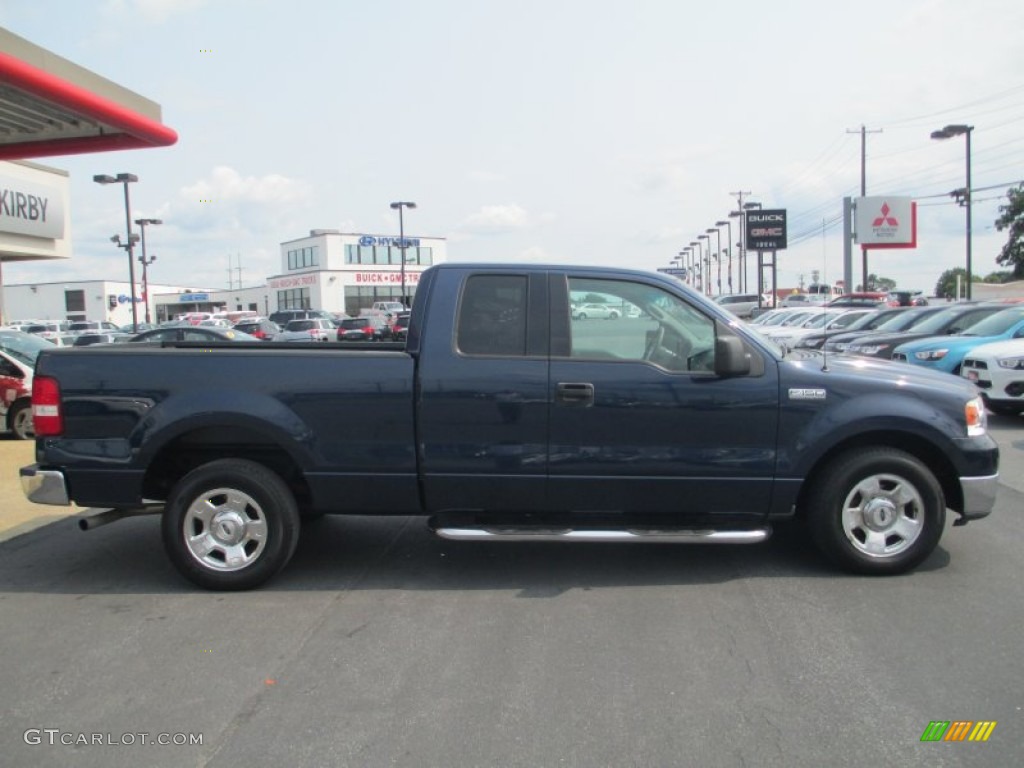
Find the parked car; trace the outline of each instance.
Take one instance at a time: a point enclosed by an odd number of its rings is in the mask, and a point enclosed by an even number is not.
[[[833,330],[838,331],[845,328],[870,310],[859,310],[827,309],[823,308],[814,312],[802,322],[770,328],[762,332],[768,339],[784,348],[793,348],[798,340],[821,330]]]
[[[37,335],[42,338],[53,341],[66,332],[68,324],[55,321],[48,321],[35,324],[27,325],[22,328],[24,332]]]
[[[995,341],[1024,338],[1024,306],[1016,306],[1003,309],[956,335],[923,339],[902,344],[893,351],[892,359],[923,366],[949,373],[959,374],[964,357],[975,347]]]
[[[765,305],[764,298],[756,294],[730,294],[717,297],[713,300],[723,308],[731,312],[740,318],[745,319],[750,318],[755,308]]]
[[[888,294],[888,301],[891,306],[928,306],[928,301],[921,291],[890,291]]]
[[[0,334],[0,423],[15,438],[20,440],[31,439],[34,435],[31,401],[32,382],[35,363],[40,351],[53,349],[53,343],[36,335],[14,330],[2,330]]]
[[[132,335],[118,331],[114,332],[85,332],[77,334],[72,345],[78,347],[87,346],[95,344],[104,344],[117,343],[132,340]]]
[[[845,352],[848,346],[855,341],[865,341],[875,336],[911,331],[930,317],[943,310],[943,307],[932,306],[928,307],[904,307],[875,310],[878,319],[870,317],[858,328],[856,323],[840,333],[829,334],[822,347],[826,352]]]
[[[872,307],[893,306],[889,303],[888,294],[881,292],[854,292],[856,293],[843,294],[827,302],[827,306],[832,307]]]
[[[398,342],[407,340],[408,328],[411,312],[400,312],[395,315],[394,320],[391,325],[391,337]]]
[[[389,339],[391,334],[388,326],[382,315],[368,315],[359,317],[343,319],[337,329],[337,341],[379,341]]]
[[[399,312],[405,312],[409,310],[405,305],[397,301],[380,301],[374,302],[370,310],[367,314],[382,314],[389,319]]]
[[[812,305],[820,306],[824,304],[828,298],[827,294],[818,293],[814,294],[802,293],[795,293],[784,297],[780,303],[780,307],[804,307]]]
[[[961,369],[961,375],[978,386],[987,407],[995,413],[1014,415],[1024,411],[1024,339],[1017,339],[984,344],[974,348],[965,357]]]
[[[273,341],[296,342],[322,342],[335,340],[337,330],[332,320],[322,318],[309,318],[290,321],[281,333],[274,337]]]
[[[107,321],[72,321],[67,328],[68,332],[74,334],[92,332],[119,332],[120,328],[114,323]]]
[[[829,328],[819,329],[796,340],[792,346],[795,349],[821,349],[826,341],[845,333],[852,333],[857,335],[851,337],[874,330],[889,320],[906,312],[906,308],[886,308],[882,309],[870,309],[853,318],[851,322],[842,328]],[[859,312],[859,310],[852,310],[852,312]]]
[[[620,309],[603,304],[590,303],[580,305],[573,309],[572,314],[573,319],[581,320],[592,319],[617,319],[622,316]]]
[[[963,303],[944,308],[914,327],[899,332],[883,334],[872,334],[850,341],[846,349],[846,353],[864,357],[872,357],[889,360],[895,347],[912,340],[945,334],[955,334],[1005,308],[1005,306]]]
[[[271,340],[281,332],[281,328],[274,322],[266,318],[258,318],[256,319],[238,321],[232,328],[237,331],[248,334],[263,340]]]
[[[275,311],[269,315],[269,319],[283,329],[292,320],[314,318],[321,318],[330,319],[330,314],[322,310],[306,309],[285,309]]]
[[[144,332],[130,338],[130,342],[147,342],[152,343],[186,341],[197,341],[202,342],[221,341],[244,342],[260,342],[260,338],[232,329],[224,329],[215,327],[186,325],[160,328]]]

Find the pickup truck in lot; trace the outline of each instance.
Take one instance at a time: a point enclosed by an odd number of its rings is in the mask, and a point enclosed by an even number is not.
[[[545,541],[751,543],[763,541],[780,520],[804,526],[825,556],[853,573],[892,574],[909,570],[929,556],[943,533],[947,508],[958,515],[957,525],[990,514],[998,481],[998,454],[976,386],[964,380],[900,364],[780,351],[703,297],[666,275],[606,268],[450,264],[433,267],[422,275],[405,343],[229,344],[178,342],[146,348],[128,345],[45,351],[39,357],[32,386],[37,462],[20,470],[24,491],[33,502],[105,508],[80,523],[87,528],[131,514],[160,513],[165,550],[182,575],[208,589],[254,588],[282,569],[294,552],[302,519],[324,514],[422,515],[439,536],[462,541]],[[570,295],[600,293],[641,309],[640,315],[597,323],[572,319]]]

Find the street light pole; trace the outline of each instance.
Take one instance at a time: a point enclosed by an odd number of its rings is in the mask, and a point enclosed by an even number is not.
[[[747,270],[749,257],[749,244],[747,236],[747,211],[762,208],[762,204],[755,202],[743,203],[743,215],[742,219],[743,223],[743,264],[742,266],[744,278],[745,292],[749,292],[749,282],[747,274]],[[758,251],[757,279],[756,291],[759,297],[759,308],[761,305],[761,295],[764,293],[763,284],[761,254]],[[772,297],[772,306],[776,306],[776,297]]]
[[[141,243],[142,255],[138,258],[142,266],[142,289],[145,311],[145,324],[150,324],[151,320],[149,304],[148,287],[148,273],[147,269],[149,264],[156,260],[155,254],[152,258],[147,259],[146,248],[146,238],[145,233],[147,225],[160,225],[163,223],[161,219],[143,218],[134,221],[140,227],[141,235]]]
[[[720,297],[722,293],[721,286],[721,255],[720,232],[719,228],[710,228],[705,231],[709,234],[716,234],[716,246],[715,259],[717,266],[717,276],[716,280],[717,286],[717,293]]]
[[[397,209],[399,213],[400,225],[400,233],[399,246],[401,257],[401,304],[407,308],[406,299],[406,244],[404,236],[404,224],[403,211],[405,208],[414,209],[417,207],[415,202],[403,201],[399,201],[390,203],[390,209]]]
[[[729,294],[733,294],[732,265],[732,245],[731,222],[727,220],[716,221],[716,227],[727,226],[728,230],[728,245],[727,249],[728,261],[727,284]]]
[[[702,262],[703,258],[702,253],[702,245],[698,240],[690,242],[690,247],[697,247],[696,262],[697,284],[696,289],[702,293],[704,288],[703,281]]]
[[[128,173],[121,173],[114,177],[107,175],[93,175],[94,182],[105,185],[115,183],[122,183],[124,187],[125,208],[127,235],[127,243],[123,246],[127,251],[129,259],[130,293],[133,332],[138,332],[138,319],[135,295],[134,256],[134,237],[132,231],[132,223],[130,207],[129,183],[138,182],[138,176]]]
[[[704,285],[705,289],[704,291],[705,295],[710,296],[711,292],[710,265],[710,258],[711,254],[710,245],[710,238],[708,234],[698,234],[698,240],[707,240],[706,248],[707,248],[706,254],[704,257],[704,272],[705,276]]]
[[[971,180],[971,133],[975,127],[964,124],[952,124],[931,133],[931,139],[943,140],[959,135],[965,135],[966,161],[966,185],[963,195],[964,204],[966,209],[966,299],[971,301],[972,295],[972,203]],[[953,196],[957,196],[955,191]]]

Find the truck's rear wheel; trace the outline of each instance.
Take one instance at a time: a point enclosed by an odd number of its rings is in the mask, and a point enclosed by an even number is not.
[[[299,526],[298,508],[293,495],[278,475],[259,463],[240,459],[222,459],[200,466],[182,478],[171,492],[163,515],[162,529],[165,548],[173,564],[187,578],[202,587],[217,590],[240,590],[256,587],[278,572],[291,558],[298,540]]]
[[[941,486],[931,471],[912,455],[896,449],[876,448],[854,451],[840,455],[819,472],[807,500],[807,515],[811,533],[819,549],[829,558],[845,569],[862,574],[885,575],[902,573],[914,568],[929,556],[938,544],[945,524],[945,501]]]

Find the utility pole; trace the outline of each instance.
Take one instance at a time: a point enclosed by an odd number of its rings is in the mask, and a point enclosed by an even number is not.
[[[729,194],[737,198],[737,210],[736,215],[740,217],[740,225],[741,231],[737,240],[737,244],[739,252],[739,293],[743,293],[747,292],[746,260],[746,230],[743,203],[744,197],[752,194],[752,192],[740,190]],[[730,216],[734,215],[730,212]]]
[[[877,129],[869,130],[862,124],[859,129],[847,129],[846,133],[860,133],[861,137],[861,188],[860,190],[862,198],[866,196],[866,133],[881,133],[883,129]],[[868,273],[868,249],[862,246],[862,278],[861,285],[866,287],[863,289],[866,290]]]

